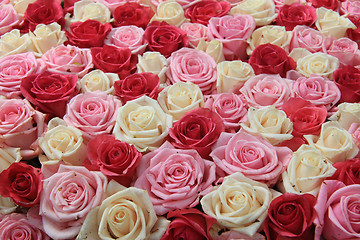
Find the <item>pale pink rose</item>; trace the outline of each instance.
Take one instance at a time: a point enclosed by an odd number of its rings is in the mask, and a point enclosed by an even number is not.
[[[293,30],[292,39],[291,37],[289,52],[290,52],[295,48],[304,48],[311,52],[311,53],[320,52],[326,52],[326,49],[331,45],[332,39],[328,38],[325,36],[320,32],[314,29],[307,26],[296,26]]]
[[[248,105],[252,107],[257,108],[264,106],[273,105],[277,108],[281,107],[283,103],[293,96],[292,86],[293,82],[288,79],[280,77],[280,75],[260,74],[261,75],[256,75],[247,80],[244,85],[240,90],[243,95],[248,103]]]
[[[139,55],[143,54],[147,45],[145,42],[143,37],[144,31],[143,29],[138,27],[134,25],[131,25],[127,26],[120,26],[122,27],[113,28],[107,36],[104,42],[105,45],[110,45],[121,48],[129,48],[133,54]]]
[[[241,95],[237,95],[233,93],[222,93],[218,94],[207,96],[207,98],[204,107],[210,109],[215,112],[223,119],[225,126],[226,132],[234,132],[238,131],[240,127],[240,123],[246,121],[247,111],[246,107],[247,105],[245,99],[243,99]]]
[[[311,75],[309,78],[301,77],[294,81],[293,88],[295,95],[308,101],[317,106],[325,106],[328,110],[332,108],[339,100],[341,95],[340,91],[336,84],[332,81],[325,77],[320,76],[316,75]]]
[[[17,13],[14,8],[13,6],[14,5],[1,3],[0,6],[0,35],[1,35],[13,29],[11,28],[19,22],[19,18]]]
[[[348,38],[344,37],[339,39],[334,40],[327,50],[327,54],[331,55],[339,59],[340,65],[340,67],[344,67],[342,66],[349,65],[354,66],[359,65],[360,61],[360,52],[358,48],[358,44],[352,40]]]
[[[209,55],[204,52],[194,49],[186,48],[182,48],[172,53],[168,60],[169,69],[166,73],[167,79],[167,84],[173,84],[180,81],[185,82],[191,82],[199,86],[203,94],[211,94],[216,91],[216,87],[217,75],[216,67],[217,65],[214,59]]]
[[[202,39],[208,42],[209,38],[209,35],[207,27],[205,25],[198,23],[194,23],[184,22],[180,27],[180,29],[184,31],[187,35],[189,40],[189,44],[193,47],[196,48],[201,38]]]
[[[31,51],[26,53],[16,54],[7,56],[0,59],[0,94],[8,98],[19,98],[21,94],[20,87],[21,80],[26,77],[32,74],[37,74],[43,72],[45,69],[44,63],[40,60],[36,59],[35,55]]]
[[[71,45],[63,46],[65,45],[60,45],[50,49],[44,53],[41,59],[45,62],[48,71],[56,73],[65,74],[77,74],[80,78],[84,76],[93,66],[91,53],[89,49],[81,49],[77,47]]]
[[[42,231],[37,227],[39,227],[26,217],[26,215],[17,213],[13,213],[8,215],[0,216],[0,233],[1,239],[5,239],[10,240],[14,239],[19,240],[49,240],[50,238]]]
[[[355,15],[360,16],[360,1],[356,0],[346,0],[341,2],[340,13],[342,13],[344,15]]]
[[[120,6],[128,2],[140,2],[137,0],[94,0],[94,2],[102,3],[104,5],[112,12],[110,13],[114,13],[115,9]]]
[[[41,194],[39,214],[42,216],[42,221],[44,230],[51,238],[58,239],[68,239],[75,238],[79,232],[84,221],[90,210],[102,203],[107,185],[107,179],[101,172],[89,171],[85,167],[75,166],[68,166],[60,164],[57,169],[49,169],[55,167],[52,165],[42,165],[42,172],[44,173],[43,190]]]
[[[82,131],[84,139],[88,141],[96,135],[107,133],[111,132],[115,124],[117,114],[117,110],[121,107],[121,102],[116,97],[112,95],[108,95],[104,92],[98,91],[93,92],[87,92],[83,94],[79,94],[71,99],[67,106],[67,110],[64,118],[65,122],[69,125],[77,128]]]
[[[31,159],[38,155],[39,151],[36,141],[41,135],[44,131],[45,125],[45,115],[33,109],[33,108],[27,100],[17,99],[0,99],[0,141],[6,145],[10,147],[14,147],[22,149],[20,152],[24,160],[25,159]]]
[[[190,208],[196,206],[199,202],[199,198],[212,190],[212,184],[215,179],[215,163],[200,157],[196,150],[175,149],[169,142],[165,142],[162,146],[154,151],[144,155],[140,164],[137,169],[137,173],[138,177],[134,185],[135,187],[147,190],[157,215],[162,215],[172,210],[177,209]]]
[[[246,59],[247,55],[246,53],[246,49],[248,45],[247,40],[250,37],[256,26],[255,20],[252,16],[248,15],[226,15],[222,17],[213,17],[209,20],[208,29],[210,37],[223,43],[223,52],[226,60]]]
[[[292,150],[286,147],[276,147],[272,145],[260,136],[254,136],[241,129],[238,133],[222,133],[216,143],[212,148],[210,155],[217,167],[217,173],[218,177],[224,177],[232,174],[236,172],[240,172],[249,178],[266,184],[270,186],[275,184],[282,173],[286,168],[292,156]]]
[[[352,134],[354,141],[358,148],[360,149],[360,124],[358,123],[352,123],[349,128],[348,131],[348,132]]]

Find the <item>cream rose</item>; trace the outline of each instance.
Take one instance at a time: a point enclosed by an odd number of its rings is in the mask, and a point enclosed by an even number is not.
[[[173,121],[177,121],[186,113],[194,109],[204,106],[204,98],[199,86],[189,82],[178,82],[173,85],[170,85],[163,89],[159,94],[157,100],[159,104],[166,114],[167,113],[173,117]]]
[[[29,4],[33,3],[37,0],[10,0],[10,2],[14,7],[20,18],[21,19],[23,19],[24,15],[25,12]]]
[[[171,115],[164,113],[164,112],[156,101],[145,95],[135,100],[128,101],[125,105],[118,109],[118,113],[113,133],[117,139],[132,144],[140,151],[153,150],[160,147],[172,126],[173,119]]]
[[[280,191],[284,193],[287,192],[300,194],[304,193],[308,193],[317,196],[321,185],[324,180],[328,177],[332,176],[335,172],[336,168],[332,166],[332,163],[327,160],[325,156],[323,156],[319,150],[311,146],[303,144],[294,154],[288,165],[287,170],[282,173],[282,179],[278,183],[278,187]]]
[[[87,92],[102,91],[108,94],[112,94],[114,92],[114,88],[113,86],[115,81],[120,80],[118,75],[113,73],[104,73],[103,71],[99,70],[93,70],[87,74],[82,77],[80,81],[81,89],[82,93]]]
[[[293,138],[291,134],[293,127],[291,120],[287,117],[285,111],[279,110],[273,106],[266,106],[258,109],[251,107],[249,108],[247,118],[248,118],[247,122],[241,123],[242,128],[248,132],[254,135],[260,135],[273,145],[276,145],[286,140]]]
[[[186,19],[184,15],[184,11],[181,5],[174,0],[166,0],[168,1],[161,2],[157,7],[156,12],[151,21],[164,21],[171,25],[173,25],[179,27]]]
[[[13,212],[17,209],[17,205],[15,204],[11,198],[7,198],[0,196],[0,214],[7,215],[5,214],[9,214]]]
[[[330,121],[323,124],[321,128],[320,136],[308,135],[304,135],[305,139],[308,141],[309,145],[313,146],[320,150],[323,155],[330,161],[333,163],[346,160],[344,159],[350,159],[354,157],[358,154],[359,150],[355,143],[351,134],[341,127],[339,123],[334,121]]]
[[[27,52],[33,50],[32,46],[31,41],[28,34],[20,35],[20,30],[16,29],[13,30],[2,35],[0,39],[0,58],[5,56],[10,55]]]
[[[20,148],[6,147],[5,146],[0,148],[0,173],[4,170],[8,168],[12,163],[21,161],[22,156],[21,158]]]
[[[238,172],[224,178],[223,183],[217,188],[203,197],[201,200],[201,204],[204,212],[212,217],[216,218],[219,225],[229,229],[234,230],[252,237],[259,229],[267,216],[268,207],[272,199],[272,195],[268,187],[264,184],[247,178]]]
[[[250,64],[243,62],[239,60],[233,61],[224,61],[217,64],[217,85],[216,83],[218,93],[231,92],[238,93],[238,91],[248,79],[255,75],[254,71]]]
[[[65,15],[65,19],[67,20],[67,25],[70,25],[71,23],[81,21],[85,21],[89,19],[96,20],[102,23],[103,24],[107,22],[110,22],[111,17],[111,13],[110,11],[104,4],[96,2],[96,3],[91,0],[82,0],[74,3],[74,8],[72,17],[70,17],[70,14]]]
[[[338,121],[343,128],[348,130],[353,123],[360,123],[360,103],[346,103],[346,102],[338,105],[338,111],[328,119],[335,121]]]
[[[277,17],[277,13],[275,11],[275,5],[273,1],[274,0],[244,0],[235,6],[231,8],[230,13],[232,15],[238,14],[245,15],[251,15],[255,20],[257,26],[262,26],[270,24]]]
[[[348,18],[344,16],[340,16],[339,13],[329,9],[324,8],[326,7],[321,7],[316,9],[317,19],[315,25],[320,32],[327,36],[332,36],[336,38],[346,37],[345,36],[345,32],[346,34],[347,29],[351,28],[352,29],[356,29],[356,27]]]
[[[198,44],[196,48],[198,50],[200,50],[206,53],[212,57],[215,61],[217,63],[224,61],[225,59],[223,52],[223,45],[220,41],[215,39],[208,42],[203,39],[201,39]]]
[[[166,75],[165,74],[168,69],[168,64],[166,59],[163,55],[158,52],[145,52],[142,56],[138,55],[137,71],[138,73],[145,72],[151,72],[158,75],[161,83],[165,83],[166,79]]]

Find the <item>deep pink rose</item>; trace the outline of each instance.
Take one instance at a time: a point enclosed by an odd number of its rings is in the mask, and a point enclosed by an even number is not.
[[[339,59],[340,65],[340,67],[347,65],[355,66],[360,64],[360,52],[358,48],[358,44],[350,39],[345,37],[338,39],[334,40],[327,50],[327,54],[331,55]]]
[[[355,24],[356,28],[357,29],[350,29],[352,28],[347,29],[346,33],[349,38],[358,43],[359,47],[360,45],[360,15],[352,15],[348,16],[348,18],[351,22]]]
[[[7,32],[13,29],[11,28],[17,24],[18,24],[19,20],[19,19],[18,15],[13,6],[13,5],[10,4],[0,3],[0,35],[2,35]]]
[[[360,184],[360,158],[356,158],[352,159],[347,159],[346,161],[342,162],[337,162],[332,165],[337,169],[333,176],[329,177],[328,179],[341,181],[347,185],[356,184]]]
[[[294,3],[290,5],[284,5],[279,9],[278,16],[276,20],[276,23],[281,26],[285,26],[285,27],[287,31],[291,31],[298,25],[303,25],[311,27],[315,22],[317,18],[316,11],[317,10],[313,7],[298,3]]]
[[[331,45],[332,41],[331,39],[324,36],[323,34],[316,30],[312,28],[305,26],[296,26],[293,30],[292,38],[291,39],[289,51],[291,52],[294,48],[304,48],[311,52],[311,53],[320,52],[326,52],[326,49]]]
[[[341,94],[340,102],[348,102],[352,103],[360,101],[360,69],[352,66],[345,66],[334,71],[333,76],[333,80],[336,84],[340,90]]]
[[[125,26],[134,25],[142,28],[145,29],[154,14],[154,11],[149,7],[147,7],[135,2],[127,2],[122,5],[116,8],[114,12],[113,13],[114,20],[115,20],[113,24],[117,27],[121,26]]]
[[[324,7],[328,9],[330,9],[336,11],[338,10],[340,2],[339,0],[307,0],[307,2],[311,3],[312,6],[316,8]]]
[[[213,0],[203,0],[195,3],[185,10],[185,17],[191,19],[189,20],[193,23],[200,23],[204,25],[207,25],[209,21],[212,17],[220,17],[225,16],[228,12],[230,10],[231,6],[228,2],[220,1],[220,2]]]
[[[112,13],[114,12],[116,8],[120,7],[125,4],[129,2],[139,2],[136,0],[95,0],[95,2],[101,3],[105,5]]]

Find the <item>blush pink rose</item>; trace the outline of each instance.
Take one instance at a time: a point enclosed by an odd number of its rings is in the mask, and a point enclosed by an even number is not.
[[[360,2],[357,0],[343,0],[345,1],[341,1],[340,13],[342,13],[344,15],[355,15],[360,16]]]
[[[89,49],[81,49],[77,47],[69,45],[65,46],[64,45],[60,45],[50,49],[44,53],[41,59],[45,62],[48,71],[61,74],[76,74],[80,77],[83,77],[93,66],[91,53]]]
[[[172,53],[168,60],[169,69],[166,73],[167,79],[168,84],[173,84],[180,81],[185,82],[191,82],[199,86],[203,94],[210,94],[216,91],[216,87],[217,75],[216,67],[217,65],[214,59],[209,55],[204,52],[194,49],[186,48],[182,48],[177,51]]]
[[[360,123],[352,123],[349,128],[348,131],[350,133],[351,133],[355,142],[355,143],[360,150]],[[358,157],[360,157],[359,154],[358,153]]]
[[[0,5],[0,35],[1,35],[11,30],[13,26],[14,26],[19,23],[19,19],[18,15],[13,6],[14,5],[2,3]]]
[[[98,91],[93,92],[87,92],[83,94],[79,94],[70,100],[67,109],[64,119],[67,124],[75,127],[82,131],[84,139],[87,141],[93,138],[97,135],[111,132],[115,124],[118,109],[121,105],[120,101],[112,95],[108,95],[104,92]]]
[[[134,25],[130,25],[128,26],[120,26],[122,27],[113,28],[107,36],[105,40],[105,45],[110,45],[121,48],[129,48],[132,54],[141,55],[145,50],[147,45],[144,40],[143,36],[145,31],[141,28]]]
[[[147,190],[157,215],[162,215],[172,210],[195,207],[199,202],[199,198],[212,190],[212,184],[215,179],[215,163],[200,157],[196,150],[175,149],[170,143],[165,142],[161,147],[154,151],[143,156],[142,160],[137,169],[137,173],[138,177],[134,185],[135,187]]]
[[[345,37],[333,41],[329,48],[328,48],[326,53],[335,57],[339,59],[340,65],[340,67],[347,65],[355,66],[360,64],[360,52],[358,48],[358,44],[352,40],[346,37]]]
[[[260,136],[254,136],[241,129],[240,131],[234,134],[232,133],[222,133],[217,142],[212,148],[210,155],[217,167],[217,175],[220,177],[224,177],[232,174],[236,172],[240,172],[249,178],[266,184],[270,186],[275,184],[282,173],[286,168],[292,156],[292,150],[286,147],[276,147],[272,145]]]
[[[184,31],[187,35],[189,41],[189,45],[195,48],[196,48],[200,40],[202,39],[206,41],[208,41],[210,38],[207,26],[204,25],[199,23],[194,23],[186,22],[181,25],[180,24],[180,29]]]
[[[45,68],[44,63],[40,60],[36,59],[35,55],[31,51],[26,53],[16,54],[7,56],[0,59],[0,94],[8,98],[16,98],[20,97],[21,93],[20,88],[21,79],[33,74],[37,74],[43,72]]]
[[[68,239],[75,238],[79,232],[82,225],[89,211],[102,203],[107,185],[107,181],[105,176],[101,172],[89,171],[85,167],[60,165],[57,170],[53,171],[54,166],[43,165],[42,170],[44,175],[43,190],[41,194],[39,214],[42,216],[42,221],[44,230],[52,239]]]
[[[304,48],[311,52],[311,53],[320,52],[326,52],[326,50],[331,44],[332,40],[324,36],[323,34],[316,30],[307,26],[297,26],[292,30],[293,34],[291,39],[289,48],[289,52],[295,48]]]
[[[255,29],[256,25],[255,21],[253,17],[249,15],[238,15],[230,16],[232,15],[227,15],[222,17],[213,17],[209,20],[208,29],[211,38],[218,40],[223,43],[223,52],[226,60],[246,59],[247,55],[246,52],[246,48],[248,45],[247,40]]]

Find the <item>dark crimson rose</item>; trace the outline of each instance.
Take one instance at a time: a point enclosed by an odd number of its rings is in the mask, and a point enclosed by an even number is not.
[[[358,43],[359,48],[360,46],[360,16],[358,15],[350,15],[349,14],[348,19],[358,28],[354,29],[349,28],[346,33],[347,33],[347,36],[352,40]]]
[[[211,151],[211,146],[216,142],[220,135],[225,130],[225,126],[223,121],[221,117],[216,113],[208,109],[204,108],[198,108],[189,112],[182,116],[180,120],[174,123],[173,127],[169,131],[169,140],[174,147],[182,149],[194,149],[198,151],[202,158],[208,159]]]
[[[154,12],[150,7],[146,7],[134,2],[126,2],[126,3],[116,8],[114,12],[113,16],[115,20],[113,24],[117,27],[121,26],[134,25],[135,25],[144,29],[145,29],[148,24],[150,20],[153,16]]]
[[[16,162],[10,165],[7,169],[3,170],[0,174],[0,194],[4,197],[8,197],[12,198],[15,203],[21,206],[26,207],[30,207],[34,205],[39,203],[41,190],[42,190],[42,182],[43,176],[40,170],[29,165],[24,163]]]
[[[260,45],[256,47],[251,55],[249,60],[249,64],[251,65],[254,70],[256,75],[261,74],[279,74],[283,77],[287,76],[286,75],[287,71],[291,70],[296,69],[296,62],[291,58],[287,54],[285,50],[278,46],[269,43],[267,44]]]
[[[101,70],[105,72],[115,73],[119,75],[120,79],[124,78],[130,74],[135,72],[136,68],[137,60],[137,56],[131,54],[130,48],[118,48],[114,46],[105,45],[102,47],[95,47],[91,48],[91,53],[93,58],[93,62],[96,68]]]
[[[97,135],[96,137],[89,141],[87,148],[88,158],[89,163],[85,163],[84,165],[91,170],[99,170],[105,175],[109,178],[117,181],[121,184],[127,187],[130,185],[136,169],[142,158],[142,154],[136,150],[134,146],[116,139],[114,135],[105,135]]]
[[[346,102],[354,103],[360,101],[360,71],[359,69],[352,66],[345,66],[334,71],[333,75],[333,79],[338,87],[341,93],[341,97],[339,101],[339,103]]]
[[[148,49],[151,51],[157,51],[166,57],[170,57],[171,53],[183,47],[187,47],[189,42],[187,35],[184,31],[177,27],[164,22],[153,21],[145,30],[144,35],[145,40],[148,44]]]
[[[337,162],[332,165],[337,169],[333,176],[327,179],[333,180],[337,180],[341,181],[347,185],[356,184],[360,184],[360,158],[356,158],[352,159],[349,159],[343,162]]]
[[[172,211],[167,214],[167,219],[171,220],[171,221],[165,233],[160,240],[186,239],[207,240],[213,240],[209,232],[210,227],[218,221],[216,219],[205,214],[196,209],[184,209],[180,210],[178,209],[173,211]]]
[[[133,100],[142,96],[146,95],[156,100],[158,92],[160,83],[159,76],[150,72],[144,72],[142,73],[135,73],[130,75],[125,78],[115,82],[114,86],[116,95],[119,96],[124,105],[127,101]]]
[[[264,223],[264,230],[268,240],[287,239],[301,240],[314,238],[314,227],[313,222],[316,216],[314,208],[317,200],[312,194],[304,194],[300,195],[292,193],[286,193],[272,200],[268,210],[268,217]]]
[[[311,3],[312,6],[316,8],[324,7],[328,9],[330,9],[336,11],[339,7],[339,0],[307,0],[307,2]]]
[[[66,111],[66,107],[69,100],[79,92],[76,86],[78,79],[77,75],[70,74],[66,75],[48,72],[47,71],[42,73],[38,74],[31,75],[22,79],[21,82],[20,89],[23,96],[39,110],[45,113],[48,113],[58,117],[63,117]]]
[[[101,24],[99,21],[89,19],[83,22],[75,22],[70,25],[70,32],[66,31],[65,30],[65,34],[68,39],[64,44],[70,44],[82,48],[100,47],[104,45],[104,40],[109,32],[111,31],[112,27],[110,23]]]
[[[295,3],[294,3],[290,5],[284,5],[279,9],[278,16],[276,22],[277,24],[281,26],[285,26],[286,30],[288,31],[292,31],[297,25],[301,25],[312,26],[315,22],[317,18],[316,11],[317,10],[313,7],[301,4]]]
[[[202,0],[192,5],[185,10],[185,17],[191,19],[189,20],[193,23],[199,23],[205,25],[207,25],[211,17],[221,17],[226,15],[230,9],[231,7],[230,3],[224,1],[206,0]]]

